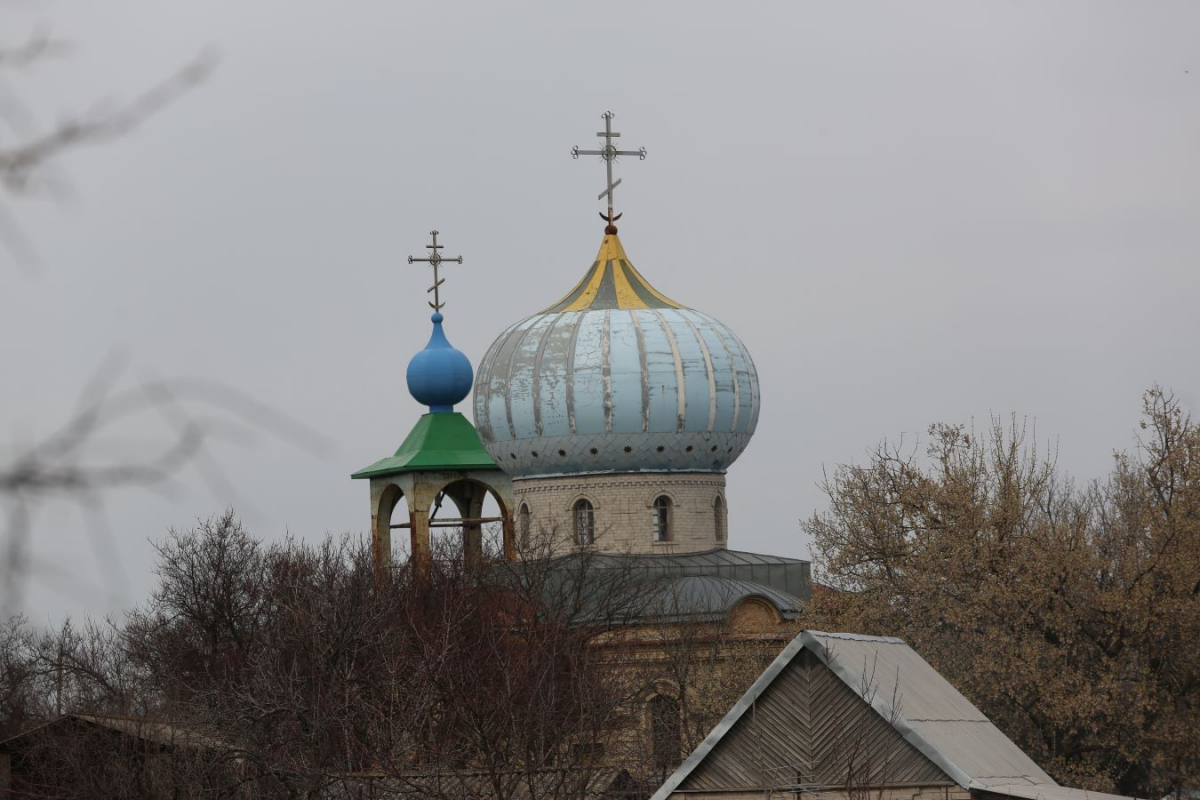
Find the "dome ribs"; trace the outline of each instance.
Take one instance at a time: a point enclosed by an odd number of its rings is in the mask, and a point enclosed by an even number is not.
[[[563,314],[559,313],[550,322],[540,336],[533,362],[530,390],[532,394],[532,402],[535,428],[539,436],[544,435],[544,429],[542,417],[542,365],[545,349],[552,336],[553,331]]]
[[[666,334],[674,361],[677,391],[677,421],[676,430],[683,431],[686,427],[686,386],[682,361],[678,345],[673,331],[661,312],[655,310],[654,313]]]
[[[649,375],[645,338],[640,322],[639,315],[636,310],[630,310],[629,312],[636,337],[640,365],[642,402],[641,415],[643,432],[649,431],[650,404]]]
[[[700,347],[705,366],[709,392],[709,411],[706,430],[712,431],[715,425],[717,394],[713,364],[708,347],[694,322],[684,314],[685,320]]]

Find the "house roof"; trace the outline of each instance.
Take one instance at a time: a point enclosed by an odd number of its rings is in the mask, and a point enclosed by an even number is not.
[[[209,748],[222,748],[228,746],[215,737],[194,728],[184,727],[165,719],[149,717],[136,717],[109,715],[65,714],[0,742],[0,750],[16,748],[26,739],[52,728],[81,723],[92,728],[106,729],[158,745]]]
[[[708,736],[655,793],[654,800],[668,797],[695,769],[801,651],[808,649],[844,683],[861,697],[910,743],[963,788],[1009,793],[998,787],[1035,787],[1041,790],[1062,788],[947,681],[901,639],[815,631],[801,632],[763,673]],[[1047,796],[1047,800],[1080,800],[1076,798]]]

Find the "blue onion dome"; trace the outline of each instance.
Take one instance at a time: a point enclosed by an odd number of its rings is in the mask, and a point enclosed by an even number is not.
[[[406,375],[409,392],[419,402],[430,407],[431,412],[451,412],[455,404],[465,399],[471,391],[473,380],[472,367],[468,357],[449,343],[442,328],[443,316],[439,311],[432,315],[433,330],[429,341],[425,348],[416,354],[409,363]]]
[[[654,289],[630,263],[613,228],[609,229],[592,268],[567,296],[550,307],[511,326],[491,345],[480,366],[474,398],[474,418],[484,445],[498,465],[515,478],[601,472],[724,472],[746,448],[756,427],[760,404],[757,374],[748,350],[730,329],[711,316],[676,303]]]

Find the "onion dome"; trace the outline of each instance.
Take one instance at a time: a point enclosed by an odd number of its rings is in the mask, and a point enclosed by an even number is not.
[[[435,413],[452,411],[455,404],[465,399],[471,391],[473,380],[472,367],[468,357],[449,343],[442,328],[443,315],[439,312],[432,314],[433,330],[428,345],[412,358],[407,368],[406,376],[409,392],[417,401],[430,407],[430,411]]]
[[[493,343],[481,363],[474,398],[474,418],[486,450],[501,468],[514,477],[606,472],[724,472],[747,446],[757,423],[760,402],[757,375],[749,352],[732,331],[713,317],[675,302],[654,289],[631,264],[610,222],[594,264],[577,286],[556,304],[511,326]]]
[[[378,461],[354,473],[351,477],[357,479],[407,472],[450,470],[495,470],[497,466],[484,449],[476,430],[462,414],[453,411],[453,406],[467,397],[471,390],[473,379],[472,369],[469,359],[449,343],[442,328],[443,316],[439,311],[432,315],[433,330],[428,345],[411,359],[407,369],[407,382],[410,393],[419,402],[429,406],[429,413],[423,414],[393,456]]]

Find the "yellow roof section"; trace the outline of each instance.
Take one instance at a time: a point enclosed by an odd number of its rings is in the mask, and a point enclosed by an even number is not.
[[[612,233],[605,235],[594,263],[582,280],[562,299],[546,309],[541,313],[551,313],[597,309],[641,309],[686,308],[656,291],[631,264],[617,235]]]

